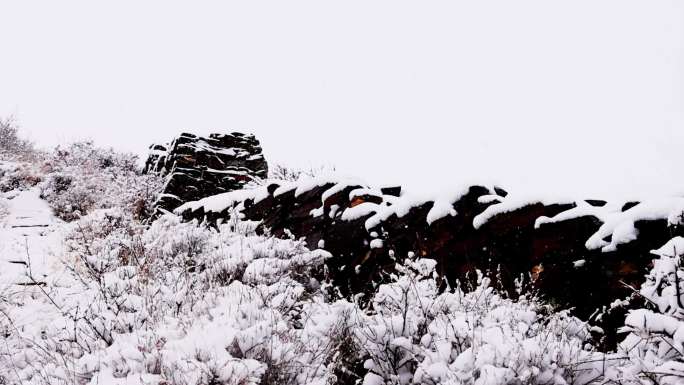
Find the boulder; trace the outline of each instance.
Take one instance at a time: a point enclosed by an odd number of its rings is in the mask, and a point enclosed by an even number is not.
[[[267,177],[268,169],[259,141],[252,135],[234,132],[230,134],[212,134],[206,138],[187,133],[181,134],[167,145],[151,145],[144,171],[148,173],[158,173],[166,178],[164,190],[155,204],[156,212],[172,211],[184,203],[226,192],[242,189],[247,183]]]

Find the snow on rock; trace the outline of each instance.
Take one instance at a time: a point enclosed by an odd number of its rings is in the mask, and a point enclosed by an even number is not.
[[[359,188],[352,190],[349,194],[349,200],[353,202],[354,198],[361,197],[365,195],[376,196],[382,196],[386,194],[383,194],[382,190],[374,188]]]
[[[454,209],[453,204],[464,195],[467,189],[463,193],[449,199],[439,198],[435,200],[433,205],[426,217],[427,224],[431,224],[437,220],[443,218],[447,216],[456,216],[457,214],[456,210]]]
[[[274,197],[277,197],[294,190],[296,190],[297,186],[297,182],[283,182],[276,188],[273,194]]]
[[[619,212],[621,209],[622,205],[617,202],[609,203],[601,207],[594,206],[583,200],[579,200],[574,202],[576,207],[564,211],[550,218],[545,216],[538,217],[534,224],[537,229],[546,224],[557,223],[586,216],[593,216],[604,222],[608,215]]]
[[[616,250],[618,245],[635,240],[638,236],[638,232],[635,226],[635,222],[645,220],[666,220],[671,224],[678,224],[684,210],[684,198],[661,198],[663,199],[644,201],[624,211],[620,211],[604,212],[599,218],[603,221],[603,225],[587,241],[585,246],[589,249],[600,249],[605,252]],[[611,238],[607,242],[606,238]]]
[[[201,208],[206,212],[220,212],[228,208],[230,208],[249,199],[253,200],[257,202],[267,198],[269,194],[266,187],[258,187],[251,189],[245,189],[233,191],[215,195],[195,201],[189,202],[182,205],[175,209],[174,212],[180,214],[188,210],[195,211]]]
[[[333,187],[326,190],[321,194],[321,204],[325,204],[326,201],[331,197],[336,194],[341,192],[346,188],[352,186],[356,186],[354,185],[350,185],[345,183],[335,182],[335,184]]]
[[[535,228],[539,228],[546,224],[557,223],[580,217],[591,216],[602,222],[601,227],[585,242],[588,250],[600,249],[604,252],[615,251],[618,245],[633,241],[638,238],[638,232],[635,226],[636,222],[641,221],[666,220],[669,225],[681,224],[682,216],[684,212],[684,198],[671,197],[645,201],[638,203],[623,211],[624,204],[620,202],[608,202],[602,206],[594,206],[586,201],[580,200],[574,202],[576,207],[562,212],[551,218],[543,216],[538,218],[535,223]]]
[[[367,202],[363,202],[353,207],[349,208],[343,211],[340,218],[345,221],[351,221],[359,219],[376,213],[381,210],[381,206],[375,203]]]
[[[392,205],[381,207],[379,209],[375,214],[366,220],[365,224],[365,228],[369,230],[373,229],[392,216],[395,215],[399,218],[401,218],[408,214],[412,208],[417,207],[429,201],[429,197],[422,195],[417,195],[406,193],[394,201]]]
[[[412,209],[431,202],[432,206],[428,212],[425,220],[429,226],[438,220],[448,216],[456,216],[457,213],[453,206],[461,198],[469,191],[470,186],[465,186],[460,188],[454,189],[454,192],[431,195],[425,194],[419,195],[407,193],[398,198],[392,200],[392,204],[380,209],[377,213],[366,221],[365,226],[369,230],[379,225],[390,217],[395,215],[399,218],[406,216]],[[494,189],[490,187],[490,193]]]
[[[684,255],[684,237],[678,236],[668,241],[668,242],[659,248],[652,251],[652,255],[653,254],[660,256],[676,257]]]
[[[235,132],[230,134],[212,134],[205,138],[190,134],[184,133],[175,138],[168,146],[154,145],[150,147],[150,153],[145,166],[145,173],[157,173],[167,178],[163,193],[157,202],[158,212],[171,211],[185,203],[225,192],[241,189],[250,182],[267,178],[268,167],[263,155],[259,141],[253,136]]]
[[[532,196],[511,194],[505,197],[497,195],[482,196],[477,200],[481,203],[487,203],[496,202],[488,207],[473,219],[473,227],[478,229],[494,217],[501,214],[512,212],[527,206],[540,203],[546,205],[569,203],[574,203],[574,200],[562,198],[536,197]]]
[[[327,173],[329,174],[320,175],[315,177],[305,178],[297,182],[295,190],[295,197],[298,197],[312,190],[317,187],[321,187],[328,184],[333,184],[334,186],[329,190],[333,190],[327,194],[329,196],[333,194],[337,191],[340,191],[346,187],[360,185],[365,185],[365,183],[357,179],[345,177],[335,173]]]

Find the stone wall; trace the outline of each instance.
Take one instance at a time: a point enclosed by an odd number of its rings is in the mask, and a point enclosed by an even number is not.
[[[509,196],[504,189],[492,186],[471,186],[453,194],[434,199],[414,198],[401,193],[401,188],[373,189],[360,183],[332,178],[296,183],[274,183],[258,189],[238,191],[186,204],[176,211],[187,220],[196,219],[213,223],[225,221],[235,209],[241,211],[245,219],[260,221],[260,231],[279,237],[293,236],[304,239],[310,248],[322,248],[332,253],[334,257],[327,262],[331,277],[345,295],[372,290],[374,284],[383,281],[399,259],[411,253],[438,260],[438,270],[450,286],[471,279],[476,268],[487,272],[501,288],[516,296],[521,284],[559,307],[572,309],[575,315],[610,329],[615,321],[623,322],[624,309],[611,314],[611,302],[629,297],[642,282],[652,260],[651,250],[658,248],[674,236],[684,234],[681,215],[684,210],[684,197],[640,202],[608,202],[597,200],[553,201]],[[610,330],[603,338],[607,347],[615,343],[615,330]]]

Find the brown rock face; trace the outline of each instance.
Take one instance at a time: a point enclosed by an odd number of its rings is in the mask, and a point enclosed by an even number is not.
[[[278,237],[294,236],[304,238],[310,248],[322,247],[334,255],[327,263],[331,278],[345,295],[372,291],[375,284],[383,281],[394,268],[396,261],[412,253],[438,261],[438,271],[450,286],[471,278],[473,269],[480,269],[493,278],[500,288],[515,296],[521,286],[533,289],[546,300],[563,308],[572,308],[574,313],[584,319],[592,319],[607,331],[602,340],[607,348],[615,344],[615,326],[623,321],[621,313],[600,317],[614,300],[627,298],[633,292],[628,286],[639,287],[652,259],[650,251],[659,247],[674,236],[684,234],[681,225],[672,219],[671,213],[649,209],[649,202],[636,203],[624,210],[622,202],[612,204],[598,200],[561,202],[513,201],[503,189],[480,186],[472,186],[446,200],[414,200],[398,196],[401,188],[389,194],[355,183],[330,180],[316,183],[286,185],[273,184],[258,190],[230,193],[185,205],[176,210],[187,220],[195,219],[213,222],[227,219],[232,208],[240,210],[246,219],[260,221],[260,230]],[[633,224],[633,238],[621,231]],[[672,210],[676,210],[684,199],[672,201]],[[218,207],[224,210],[210,211],[205,207]]]
[[[157,212],[172,211],[183,203],[226,192],[241,189],[249,182],[257,178],[266,178],[268,171],[267,164],[263,156],[259,141],[252,135],[234,132],[230,134],[212,134],[207,138],[199,137],[185,132],[173,140],[168,146],[154,145],[150,146],[150,154],[145,165],[145,172],[154,172],[166,176],[167,180],[163,193],[156,203]]]

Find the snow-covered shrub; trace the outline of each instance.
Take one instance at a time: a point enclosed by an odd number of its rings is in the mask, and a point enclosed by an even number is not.
[[[584,345],[590,334],[585,323],[564,313],[544,315],[544,307],[522,296],[517,302],[499,296],[481,274],[475,291],[465,293],[458,288],[439,293],[434,269],[435,260],[418,259],[396,267],[398,272],[392,283],[381,285],[373,301],[373,313],[364,316],[356,332],[362,350],[368,358],[364,364],[368,370],[363,384],[471,384],[486,385],[519,383],[530,384],[549,384],[586,383],[600,376],[602,371],[591,362],[601,356]]]
[[[9,204],[7,199],[0,194],[0,224],[2,224],[4,219],[5,218],[6,218],[9,213]]]
[[[36,185],[42,180],[44,172],[42,171],[39,163],[33,162],[0,162],[0,192],[7,192],[13,190],[21,190],[30,188]]]
[[[515,301],[498,295],[482,275],[472,293],[455,288],[440,292],[433,260],[411,259],[397,266],[396,273],[367,301],[337,300],[328,296],[324,261],[331,256],[323,250],[308,250],[301,241],[255,235],[251,224],[226,223],[215,229],[184,222],[169,214],[144,227],[122,208],[96,210],[67,225],[65,262],[67,268],[44,288],[38,286],[24,302],[0,302],[0,378],[11,384],[320,384],[353,383],[378,384],[587,384],[602,374],[601,356],[586,345],[587,326],[564,313],[554,314],[528,297]],[[42,316],[20,327],[13,321],[25,314],[26,309]]]
[[[25,160],[33,158],[35,154],[33,144],[29,141],[20,137],[18,131],[18,127],[15,120],[11,117],[6,118],[0,118],[0,160]]]
[[[659,249],[652,252],[659,257],[653,261],[653,267],[638,293],[648,302],[648,307],[631,311],[627,316],[622,331],[628,333],[619,348],[626,358],[625,363],[612,375],[615,382],[641,384],[684,384],[684,271],[680,260],[684,254],[684,238],[676,237]]]
[[[70,224],[67,236],[67,274],[43,293],[46,299],[41,304],[33,304],[35,311],[53,316],[50,322],[35,322],[27,329],[13,330],[11,324],[1,325],[10,329],[0,350],[0,375],[11,383],[93,383],[216,384],[325,384],[344,368],[346,357],[340,357],[341,345],[349,334],[347,316],[352,305],[346,302],[328,303],[319,289],[322,284],[314,277],[323,275],[323,262],[329,255],[321,250],[309,251],[298,241],[277,239],[236,232],[227,224],[218,231],[191,223],[182,223],[174,216],[161,217],[148,228],[141,227],[121,210],[111,209],[95,211]],[[11,320],[19,307],[9,307],[6,313]]]
[[[268,178],[264,180],[255,180],[249,183],[246,187],[252,187],[265,184],[271,181],[290,182],[294,182],[303,179],[315,178],[324,175],[334,173],[336,169],[333,165],[327,165],[313,166],[306,169],[287,166],[280,164],[270,164],[269,169]]]
[[[488,279],[478,273],[472,291],[456,287],[439,290],[444,284],[436,273],[434,260],[408,258],[367,298],[342,299],[331,295],[325,264],[328,252],[307,249],[302,241],[255,235],[255,223],[240,221],[237,214],[216,229],[193,222],[184,224],[177,216],[164,215],[148,225],[137,220],[124,199],[112,199],[106,208],[95,208],[64,226],[64,271],[44,278],[45,285],[33,285],[9,296],[0,291],[0,384],[237,384],[471,384],[476,385],[521,384],[599,384],[608,378],[623,381],[630,372],[628,367],[620,371],[618,357],[602,355],[590,348],[588,326],[566,313],[555,313],[532,297],[522,296],[515,300],[499,295]],[[108,190],[115,179],[103,179],[102,183]],[[71,165],[57,170],[75,170],[80,166]]]
[[[46,179],[41,185],[42,196],[51,206],[58,217],[68,221],[76,219],[95,209],[118,207],[132,211],[137,218],[147,217],[150,213],[156,195],[161,189],[162,179],[155,175],[141,173],[137,164],[137,156],[125,153],[119,153],[111,149],[98,148],[90,141],[74,142],[66,147],[57,147],[45,161]]]

